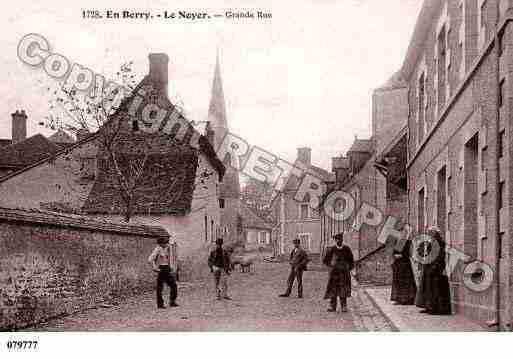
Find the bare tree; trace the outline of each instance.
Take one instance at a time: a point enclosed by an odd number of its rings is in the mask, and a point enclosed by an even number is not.
[[[115,179],[119,196],[122,201],[124,221],[129,222],[134,212],[137,200],[145,201],[144,195],[137,196],[142,185],[150,183],[144,175],[149,173],[153,176],[158,176],[159,170],[158,166],[167,166],[162,163],[152,163],[153,168],[149,171],[148,162],[151,154],[159,151],[158,146],[162,146],[162,134],[150,134],[139,130],[140,119],[136,116],[130,114],[128,101],[138,89],[132,69],[132,62],[127,62],[121,66],[117,73],[118,81],[118,86],[107,85],[104,90],[93,89],[91,93],[80,92],[75,89],[67,89],[63,87],[53,88],[46,88],[51,95],[49,116],[40,124],[54,130],[60,129],[75,134],[79,140],[85,135],[94,135],[99,145],[96,161],[104,161],[109,172]],[[177,169],[174,179],[169,179],[171,184],[166,190],[177,197],[181,194],[182,189],[176,187],[179,180],[184,174]],[[163,96],[158,90],[146,84],[146,93],[150,96]],[[178,145],[176,140],[167,136],[165,145]],[[193,185],[204,185],[205,176],[201,176]],[[178,111],[183,115],[183,107],[179,105],[173,105],[173,111]],[[176,166],[171,169],[176,170]]]

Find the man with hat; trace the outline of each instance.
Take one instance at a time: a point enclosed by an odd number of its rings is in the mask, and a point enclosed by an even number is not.
[[[230,254],[223,247],[223,238],[217,238],[216,243],[216,247],[210,253],[208,260],[208,264],[211,271],[214,275],[216,289],[217,299],[220,300],[222,299],[231,300],[227,293],[228,291],[228,286],[227,277],[230,273],[231,269],[230,258]]]
[[[300,241],[298,237],[293,240],[294,248],[290,255],[290,260],[289,260],[291,268],[289,276],[287,280],[287,289],[285,293],[280,295],[280,297],[289,297],[291,293],[293,285],[295,279],[297,279],[298,287],[298,298],[303,298],[303,290],[302,279],[303,273],[306,269],[309,261],[308,255],[305,250],[300,247]]]
[[[157,241],[158,244],[149,257],[148,260],[152,266],[153,270],[158,273],[157,280],[157,308],[164,308],[164,301],[162,297],[162,291],[165,282],[170,288],[170,307],[175,307],[179,306],[176,302],[177,294],[177,287],[175,275],[176,271],[176,264],[172,255],[168,238],[159,238]]]
[[[351,297],[351,281],[350,272],[354,266],[354,260],[352,252],[350,248],[343,244],[343,233],[339,233],[333,236],[336,242],[334,246],[328,248],[322,262],[330,268],[329,279],[324,299],[330,299],[330,306],[328,310],[330,312],[335,312],[337,305],[337,298],[340,298],[341,308],[341,312],[347,312],[347,297]]]

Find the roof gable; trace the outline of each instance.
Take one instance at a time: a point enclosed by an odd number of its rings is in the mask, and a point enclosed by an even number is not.
[[[22,167],[28,166],[41,160],[49,157],[58,152],[62,148],[55,144],[40,134],[36,134],[18,143],[8,146],[2,148],[2,155],[0,158],[0,165],[10,165]]]

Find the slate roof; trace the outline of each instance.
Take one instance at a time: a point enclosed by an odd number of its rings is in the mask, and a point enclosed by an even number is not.
[[[126,224],[113,222],[112,220],[106,221],[98,220],[76,215],[58,213],[49,211],[45,211],[33,209],[25,209],[0,207],[0,221],[14,222],[35,223],[46,225],[51,225],[71,227],[96,231],[94,230],[126,234],[127,235],[144,235],[154,237],[160,237],[169,238],[169,234],[164,228],[156,226]]]
[[[0,139],[0,148],[6,146],[8,146],[12,144],[12,140],[10,139]]]
[[[74,138],[61,129],[59,129],[59,130],[50,136],[48,138],[49,141],[62,145],[74,143],[75,142]]]
[[[0,156],[0,166],[11,166],[21,168],[25,167],[49,157],[58,152],[62,148],[48,139],[39,133],[24,140],[13,145],[7,146],[2,148],[2,156]]]
[[[323,182],[330,181],[331,177],[331,173],[317,166],[311,165],[305,168],[305,165],[298,160],[297,160],[294,165],[299,168],[303,169],[303,174],[307,173],[314,176],[318,178]],[[301,182],[296,176],[289,176],[286,180],[286,184],[283,190],[296,190],[299,186]]]
[[[359,152],[372,153],[373,148],[372,147],[372,139],[355,139],[355,140],[350,148],[348,152]]]
[[[272,230],[272,224],[269,223],[256,214],[253,210],[240,200],[239,213],[242,219],[243,228],[249,229],[253,229]]]

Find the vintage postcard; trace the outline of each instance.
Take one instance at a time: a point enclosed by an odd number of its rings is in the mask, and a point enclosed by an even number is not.
[[[156,332],[257,332],[511,332],[513,323],[513,216],[512,173],[513,93],[513,0],[432,0],[164,1],[20,1],[4,2],[1,21],[0,186],[0,308],[1,352],[37,352],[46,333],[105,332],[123,333]]]

